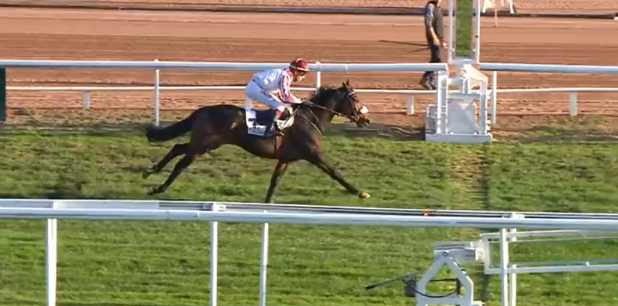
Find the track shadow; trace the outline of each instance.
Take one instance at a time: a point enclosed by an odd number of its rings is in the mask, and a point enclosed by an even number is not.
[[[618,142],[618,133],[615,131],[605,131],[593,128],[569,128],[546,126],[535,126],[537,127],[510,129],[495,129],[494,131],[500,134],[514,134],[511,136],[500,137],[507,141],[516,141],[520,143],[553,143],[557,144],[590,143],[614,143]]]
[[[405,127],[377,123],[373,123],[368,127],[362,128],[358,128],[353,125],[347,124],[342,124],[332,123],[324,131],[324,137],[335,136],[353,137],[372,138],[380,138],[401,141],[423,141],[425,136],[424,127]]]
[[[418,46],[423,48],[419,48],[418,50],[427,50],[429,49],[426,43],[419,43],[400,41],[383,40],[379,40],[379,42],[386,43],[388,43],[401,45]]]

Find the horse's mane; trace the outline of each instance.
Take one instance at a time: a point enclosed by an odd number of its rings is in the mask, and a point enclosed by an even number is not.
[[[310,95],[309,99],[315,103],[320,105],[323,101],[327,101],[329,97],[340,89],[341,88],[333,85],[322,85],[314,92]]]

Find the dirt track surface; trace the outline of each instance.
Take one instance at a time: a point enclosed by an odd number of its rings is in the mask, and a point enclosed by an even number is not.
[[[416,8],[423,7],[427,2],[427,0],[201,0],[177,0],[173,1],[163,0],[100,0],[95,3],[102,5],[135,6],[143,6],[162,5],[172,7],[190,7],[225,6],[276,6],[315,7],[395,7]],[[597,12],[613,13],[618,12],[618,1],[612,0],[514,0],[514,6],[521,12],[573,12],[584,13]],[[65,0],[61,1],[50,1],[54,3],[82,4],[85,3],[92,4],[93,2],[78,0]],[[42,4],[42,1],[22,0],[20,1],[6,1],[12,2]],[[504,0],[496,0],[499,4]],[[447,4],[447,0],[443,1]]]
[[[422,30],[422,18],[414,16],[370,16],[164,12],[23,9],[2,9],[0,13],[0,59],[139,60],[267,62],[286,62],[300,55],[311,62],[318,61],[326,63],[426,62],[429,57]],[[618,35],[618,22],[595,20],[536,19],[500,18],[498,28],[493,28],[493,18],[484,18],[482,25],[481,59],[485,62],[542,63],[600,65],[618,65],[618,41],[611,39]],[[8,69],[8,86],[39,86],[152,85],[154,72],[141,70],[72,70]],[[515,73],[501,72],[499,76],[499,88],[588,87],[616,87],[618,76]],[[568,94],[528,94],[503,94],[499,96],[499,115],[516,114],[568,114]],[[418,84],[421,73],[324,73],[322,83],[339,83],[348,78],[356,88],[399,88],[422,89]],[[162,91],[162,110],[189,109],[212,103],[244,103],[243,91]],[[161,78],[163,85],[245,85],[252,72],[162,71]],[[81,108],[81,94],[77,92],[25,92],[9,91],[9,108]],[[102,92],[92,94],[91,108],[152,109],[153,93],[147,92]],[[618,114],[618,93],[593,93],[578,95],[580,114]],[[361,98],[373,113],[386,112],[404,113],[407,96],[387,94],[362,94]],[[423,113],[428,103],[434,103],[433,96],[418,96],[415,100],[417,113]],[[314,86],[315,79],[311,75],[299,86]]]

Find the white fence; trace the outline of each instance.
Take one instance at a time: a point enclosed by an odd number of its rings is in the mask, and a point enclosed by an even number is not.
[[[106,87],[7,87],[8,90],[23,91],[81,91],[83,108],[89,108],[91,103],[90,92],[95,91],[154,91],[154,119],[155,125],[159,125],[160,101],[160,90],[244,90],[245,86],[160,86],[160,69],[243,71],[254,71],[271,68],[287,67],[288,63],[241,63],[219,62],[160,62],[156,60],[152,61],[68,61],[46,60],[0,60],[0,67],[15,68],[74,68],[83,69],[87,68],[110,69],[145,69],[154,71],[154,86]],[[618,67],[612,66],[555,65],[547,64],[515,64],[493,63],[479,63],[480,70],[492,72],[491,109],[492,116],[491,121],[494,125],[497,121],[497,102],[499,93],[555,93],[562,92],[569,93],[569,112],[571,116],[577,116],[577,93],[586,92],[618,92],[618,88],[549,88],[527,89],[493,89],[498,87],[497,71],[503,71],[549,73],[611,74],[618,74]],[[449,71],[446,63],[437,63],[421,64],[417,63],[343,64],[328,64],[317,62],[310,65],[310,69],[316,73],[316,88],[321,85],[321,72],[340,72],[367,71],[400,72]],[[410,115],[414,113],[414,96],[421,95],[436,95],[435,90],[400,90],[378,89],[357,89],[356,92],[399,94],[407,95],[406,113]],[[294,88],[295,91],[314,91],[315,88]]]
[[[259,293],[260,306],[266,305],[266,271],[268,260],[268,223],[372,226],[490,228],[501,229],[499,236],[501,249],[500,255],[501,265],[499,272],[502,278],[503,293],[502,306],[508,305],[508,297],[504,291],[508,283],[507,275],[517,273],[532,273],[509,268],[506,228],[601,230],[611,232],[618,231],[618,214],[587,214],[529,213],[519,212],[520,218],[509,218],[515,214],[511,212],[472,211],[438,211],[318,206],[209,202],[151,201],[107,200],[27,200],[0,199],[0,218],[37,219],[47,219],[46,254],[47,288],[47,306],[54,306],[56,302],[57,229],[57,219],[126,220],[166,220],[211,222],[210,287],[210,306],[217,306],[217,276],[218,222],[246,222],[263,224]],[[618,265],[607,265],[604,270],[618,269]]]
[[[154,80],[154,121],[155,125],[159,125],[160,101],[159,103],[160,79],[160,70],[165,69],[200,70],[252,71],[257,71],[265,69],[287,67],[290,63],[241,63],[219,62],[161,62],[157,60],[151,62],[147,61],[67,61],[45,60],[0,60],[0,67],[13,68],[79,68],[83,69],[87,68],[110,69],[146,69],[155,71]],[[407,63],[354,64],[325,64],[317,62],[314,64],[310,64],[310,70],[316,72],[316,87],[321,86],[321,72],[339,72],[372,71],[409,72],[440,71],[448,71],[448,66],[444,63],[431,63],[427,64]],[[89,105],[89,97],[84,95],[84,104]]]

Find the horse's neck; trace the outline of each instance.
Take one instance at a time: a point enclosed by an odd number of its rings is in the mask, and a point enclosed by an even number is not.
[[[314,117],[318,119],[316,123],[321,127],[323,127],[327,124],[331,122],[334,116],[334,113],[327,107],[329,109],[324,109],[320,107],[314,107],[309,110],[309,111],[313,113]]]

